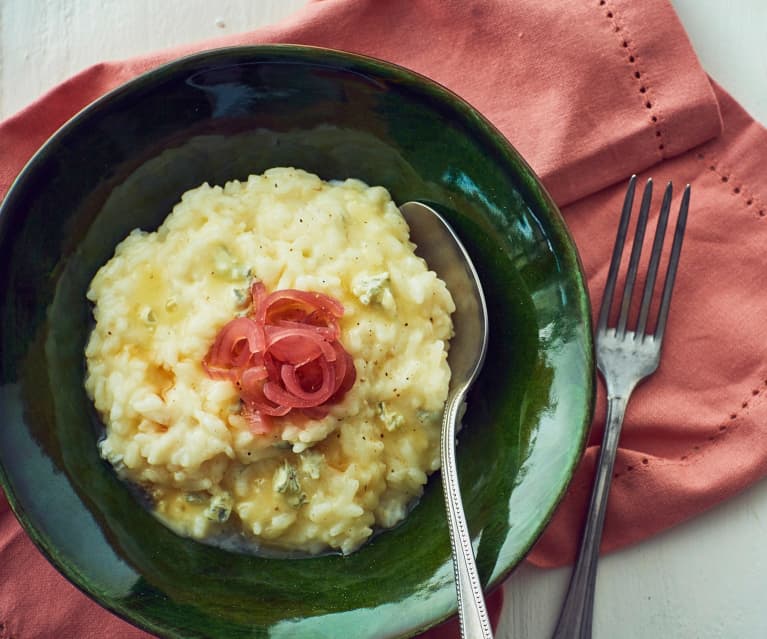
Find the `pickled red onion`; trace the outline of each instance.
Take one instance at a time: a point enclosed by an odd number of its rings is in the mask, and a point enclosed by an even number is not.
[[[340,342],[340,327],[338,321],[344,312],[343,304],[322,293],[292,289],[279,290],[268,294],[260,281],[250,287],[251,307],[247,316],[233,319],[221,329],[203,361],[203,367],[212,379],[230,379],[238,388],[243,405],[242,413],[254,433],[265,434],[273,429],[272,418],[284,416],[294,410],[310,419],[319,419],[327,415],[330,406],[342,400],[357,378],[353,360]]]

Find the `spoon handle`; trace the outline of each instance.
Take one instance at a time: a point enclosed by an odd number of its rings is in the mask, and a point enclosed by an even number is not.
[[[442,479],[453,558],[461,635],[465,639],[493,639],[492,631],[478,574],[470,536],[463,507],[457,473],[455,448],[457,426],[464,393],[456,393],[446,406],[443,421],[441,436]]]

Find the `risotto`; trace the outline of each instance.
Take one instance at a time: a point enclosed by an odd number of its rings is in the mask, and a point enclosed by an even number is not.
[[[85,386],[106,426],[99,452],[124,479],[139,487],[149,497],[154,515],[177,533],[203,541],[235,537],[254,548],[317,553],[331,549],[352,553],[376,530],[392,527],[404,518],[432,472],[438,469],[441,418],[450,378],[447,355],[454,304],[445,285],[414,252],[406,223],[386,190],[353,179],[330,183],[299,169],[277,168],[222,186],[203,185],[186,193],[156,232],[132,231],[94,278],[87,295],[94,305],[95,325],[86,349],[87,371]],[[255,284],[266,292],[292,290],[318,293],[339,302],[344,312],[337,318],[339,341],[354,368],[354,383],[322,412],[292,411],[255,426],[245,411],[237,383],[211,375],[203,363],[223,327],[249,313]]]

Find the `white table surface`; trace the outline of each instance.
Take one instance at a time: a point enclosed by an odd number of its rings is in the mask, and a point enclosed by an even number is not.
[[[763,481],[739,496],[685,524],[631,548],[605,557],[600,564],[596,601],[594,634],[597,639],[645,639],[649,637],[692,639],[759,639],[767,637],[767,482]],[[92,63],[131,56],[179,44],[251,29],[277,20],[304,4],[302,0],[0,0],[0,119],[15,112],[49,88]],[[672,0],[706,71],[738,99],[755,118],[767,125],[767,0]],[[506,602],[498,635],[499,639],[536,639],[550,636],[569,576],[569,569],[543,571],[523,564],[506,583]]]

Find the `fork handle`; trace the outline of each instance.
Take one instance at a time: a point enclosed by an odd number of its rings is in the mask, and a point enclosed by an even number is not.
[[[608,399],[606,426],[599,458],[594,485],[578,556],[571,578],[561,613],[552,639],[591,639],[595,586],[599,551],[616,452],[629,394],[623,396],[613,396]]]

